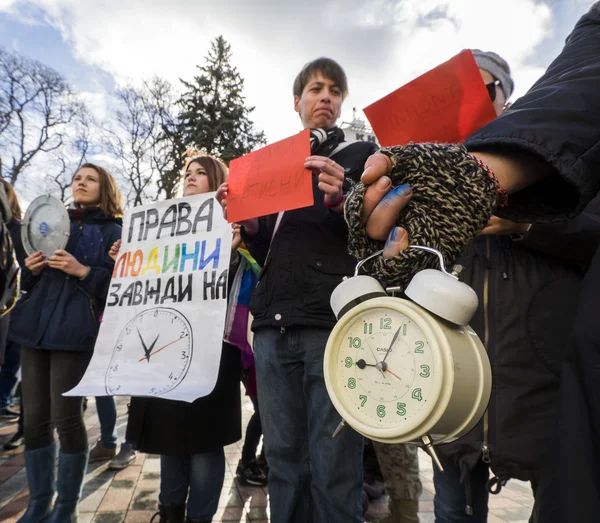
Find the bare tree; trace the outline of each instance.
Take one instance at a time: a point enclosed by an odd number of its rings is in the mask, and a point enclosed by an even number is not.
[[[69,133],[65,135],[63,145],[60,150],[54,154],[54,161],[48,162],[52,167],[52,171],[46,175],[49,192],[55,193],[66,204],[70,203],[72,196],[70,190],[73,176],[87,160],[87,156],[90,152],[94,122],[89,112],[85,110],[78,114],[72,125],[70,126]]]
[[[52,69],[38,62],[0,47],[0,156],[1,174],[13,184],[31,167],[33,160],[42,153],[50,153],[58,151],[63,145],[68,128],[78,114],[82,112],[84,106],[62,76]]]
[[[117,91],[116,95],[119,102],[119,107],[112,116],[111,121],[106,127],[107,132],[106,143],[108,151],[116,160],[118,169],[127,185],[128,189],[126,197],[129,204],[138,205],[149,200],[156,200],[161,189],[168,194],[168,184],[161,183],[161,174],[169,169],[171,161],[170,152],[172,148],[170,144],[170,137],[165,131],[173,125],[174,119],[170,109],[174,105],[172,88],[169,83],[157,76],[148,81],[144,81],[141,87],[128,86]],[[156,191],[157,184],[160,189]]]

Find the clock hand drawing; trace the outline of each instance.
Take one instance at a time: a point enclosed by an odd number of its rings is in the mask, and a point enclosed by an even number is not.
[[[140,362],[144,360],[145,359],[149,364],[150,360],[150,356],[152,355],[152,351],[160,335],[161,334],[158,335],[150,347],[151,348],[147,348],[139,329],[136,328],[137,331],[141,342],[142,344],[145,355],[145,357],[140,360]]]
[[[161,347],[155,351],[151,352],[153,347],[156,342],[156,339],[155,341],[152,345],[148,351],[146,356],[140,359],[139,362],[145,361],[146,357],[147,357],[149,361],[149,357],[154,355],[171,345],[177,342],[182,340],[184,338],[179,338]]]

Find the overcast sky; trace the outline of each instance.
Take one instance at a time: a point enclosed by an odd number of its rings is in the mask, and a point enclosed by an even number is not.
[[[328,56],[340,62],[349,76],[350,96],[344,104],[343,120],[351,119],[353,106],[360,110],[379,98],[468,47],[496,51],[511,64],[516,85],[516,97],[524,93],[556,55],[577,20],[594,2],[582,0],[208,0],[0,0],[0,44],[48,64],[66,76],[70,83],[84,94],[97,113],[102,114],[107,96],[117,85],[157,74],[175,83],[180,78],[192,78],[196,64],[201,64],[213,37],[222,35],[231,43],[234,63],[245,80],[245,93],[248,104],[256,106],[253,118],[257,128],[264,130],[269,141],[275,141],[299,131],[299,121],[292,105],[291,86],[295,75],[304,63],[318,56]]]

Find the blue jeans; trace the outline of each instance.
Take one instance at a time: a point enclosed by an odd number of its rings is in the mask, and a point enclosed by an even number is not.
[[[10,406],[13,392],[18,380],[17,376],[21,361],[20,356],[20,348],[19,344],[6,340],[5,356],[3,364],[0,369],[0,410],[2,410],[9,406]]]
[[[101,434],[100,439],[104,445],[105,448],[116,448],[118,435],[117,434],[116,425],[117,415],[115,398],[112,396],[102,396],[100,397],[96,397],[96,402],[97,412],[100,424],[100,428]]]
[[[460,481],[461,471],[458,465],[444,462],[444,470],[442,474],[434,464],[434,484],[435,488],[434,507],[436,523],[486,523],[488,518],[488,504],[489,494],[487,488],[487,482],[489,478],[489,466],[480,459],[475,467],[470,471],[464,483]],[[473,516],[467,515],[465,510],[467,503],[466,490],[470,491],[470,504],[473,509]]]
[[[162,505],[184,505],[187,498],[187,514],[189,518],[194,520],[211,519],[217,511],[221,491],[224,483],[225,467],[225,460],[224,449],[215,452],[183,456],[171,456],[161,455],[161,478],[159,500]]]
[[[328,397],[323,376],[323,356],[330,329],[301,327],[284,330],[277,328],[262,328],[255,333],[254,344],[259,406],[264,438],[266,459],[269,465],[269,484],[271,519],[272,523],[362,523],[361,497],[363,478],[363,437],[348,427],[334,440],[332,434],[341,420]]]

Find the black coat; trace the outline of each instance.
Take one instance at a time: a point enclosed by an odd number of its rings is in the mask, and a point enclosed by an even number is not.
[[[121,237],[121,219],[105,216],[99,208],[70,209],[70,236],[65,250],[71,254],[81,263],[90,267],[88,274],[81,280],[70,276],[60,270],[46,267],[37,278],[26,268],[22,267],[21,280],[22,295],[12,314],[8,339],[24,346],[56,350],[78,350],[93,351],[99,328],[99,319],[104,307],[114,264],[108,253],[113,243]]]
[[[208,396],[198,399],[191,403],[180,401],[156,398],[143,398],[133,397],[131,401],[127,429],[126,439],[135,443],[137,449],[147,453],[177,456],[185,456],[215,451],[241,439],[240,350],[224,341],[217,381],[214,389]]]
[[[259,218],[259,233],[248,236],[242,228],[242,236],[252,255],[263,268],[260,279],[251,299],[250,309],[254,317],[253,330],[264,326],[285,327],[294,326],[333,327],[336,321],[330,306],[331,293],[344,277],[353,274],[357,261],[347,253],[347,228],[342,213],[334,213],[323,204],[324,194],[317,188],[318,178],[313,174],[313,186],[314,202],[313,206],[285,212],[274,238],[273,233],[277,215]],[[364,169],[364,164],[368,157],[377,150],[377,146],[369,142],[353,142],[330,156],[336,162],[345,168],[345,186],[347,191],[350,181],[358,181]],[[312,154],[328,157],[339,143],[326,142]]]
[[[600,189],[600,30],[600,1],[579,22],[569,37],[563,51],[529,92],[515,103],[508,112],[473,135],[466,143],[470,150],[525,150],[545,160],[555,170],[545,180],[509,197],[508,207],[501,210],[504,216],[522,221],[563,218],[580,212]],[[555,477],[555,498],[561,502],[562,509],[546,516],[543,523],[595,523],[600,513],[600,377],[600,253],[598,250],[585,277],[575,316],[575,325],[566,357],[561,368],[560,410],[557,419],[556,444],[550,465]]]
[[[471,432],[456,442],[441,446],[438,451],[443,461],[448,460],[458,464],[465,474],[480,459],[488,460],[495,475],[502,480],[513,478],[532,481],[538,479],[552,451],[552,434],[555,430],[558,408],[561,365],[569,345],[584,274],[594,252],[600,243],[600,218],[593,213],[585,213],[565,224],[536,225],[521,239],[516,240],[507,235],[479,236],[456,262],[464,267],[460,279],[471,286],[479,297],[479,307],[470,324],[487,347],[493,374],[493,390],[487,414]]]

